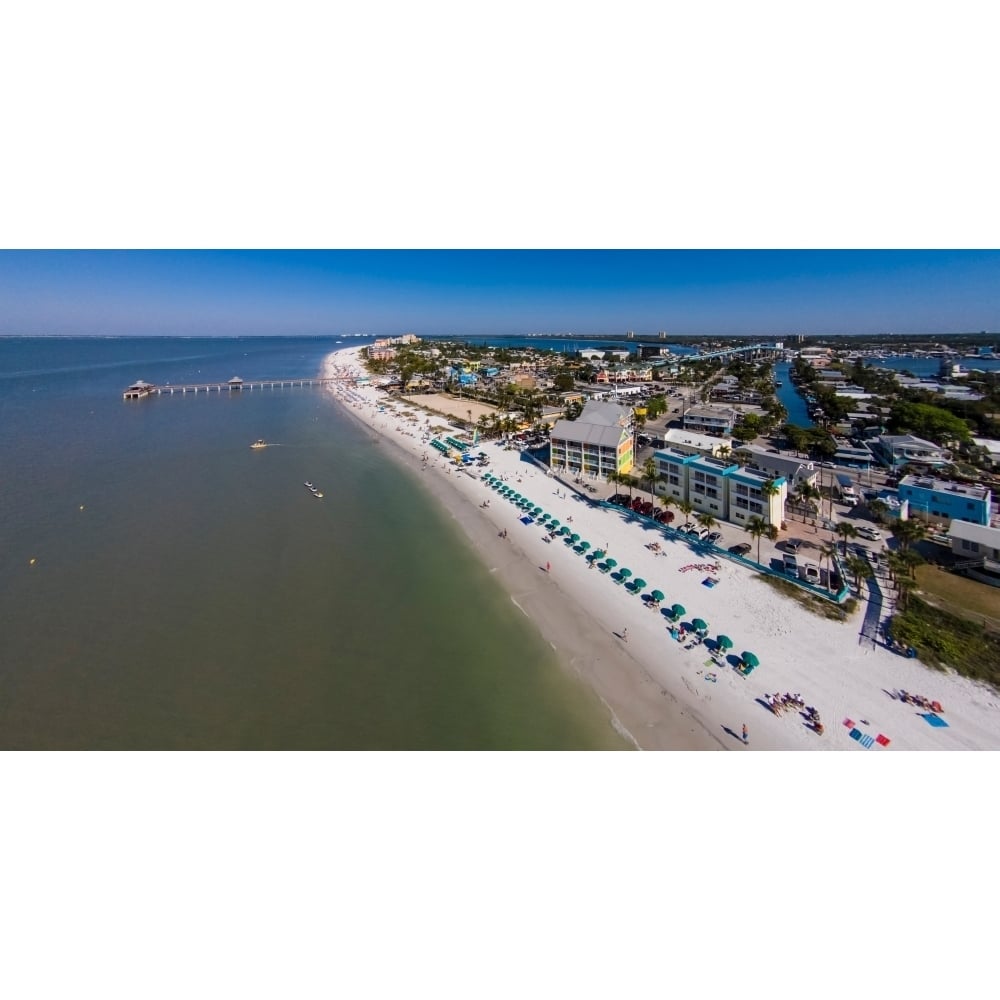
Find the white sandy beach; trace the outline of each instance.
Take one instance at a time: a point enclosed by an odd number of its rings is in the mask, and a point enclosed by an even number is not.
[[[937,672],[859,637],[865,604],[844,624],[824,619],[776,593],[747,568],[721,557],[715,561],[693,551],[686,542],[628,520],[625,513],[590,503],[613,491],[602,483],[597,494],[582,493],[494,442],[480,442],[491,461],[487,468],[592,544],[648,583],[643,591],[662,590],[665,609],[678,602],[687,610],[682,619],[702,618],[709,626],[708,636],[729,635],[737,653],[748,649],[758,655],[761,665],[746,678],[725,661],[714,664],[706,644],[689,648],[670,637],[668,620],[558,539],[549,541],[540,524],[522,524],[522,512],[481,480],[482,469],[460,470],[427,444],[427,427],[444,425],[444,417],[428,417],[372,388],[356,388],[341,384],[333,390],[338,400],[379,435],[399,446],[394,455],[407,462],[451,512],[515,602],[557,652],[567,669],[578,674],[603,700],[614,723],[640,747],[652,749],[743,749],[742,726],[749,727],[748,749],[866,749],[876,753],[900,749],[1000,749],[1000,693],[956,675]],[[797,693],[820,713],[825,732],[818,736],[794,708],[775,715],[766,704],[767,694]],[[347,348],[326,357],[323,375],[363,370],[359,348]],[[940,703],[947,728],[933,728],[925,718],[925,710],[893,696],[900,689]],[[712,589],[702,583],[710,575],[719,581]],[[716,563],[718,570],[688,568]],[[658,540],[660,554],[646,547]]]

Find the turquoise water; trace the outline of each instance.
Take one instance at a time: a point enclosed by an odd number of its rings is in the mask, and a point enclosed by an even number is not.
[[[0,744],[7,748],[609,748],[622,746],[597,698],[560,670],[550,651],[419,485],[320,389],[301,389],[121,400],[122,389],[137,378],[157,383],[314,374],[333,341],[270,338],[258,340],[0,340],[0,467],[3,502],[0,533]],[[317,501],[302,484],[315,482],[326,495]],[[258,436],[268,439],[268,449],[248,448]]]

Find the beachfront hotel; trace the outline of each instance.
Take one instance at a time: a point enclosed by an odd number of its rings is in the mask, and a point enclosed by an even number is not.
[[[670,448],[654,452],[653,459],[661,479],[656,485],[656,492],[672,497],[677,503],[688,501],[696,511],[710,515],[718,520],[743,525],[752,517],[757,516],[778,527],[782,523],[787,492],[787,480],[782,477],[772,477],[763,472],[745,468],[732,461],[706,455],[686,454]]]
[[[620,474],[629,472],[634,464],[634,423],[631,409],[609,402],[591,401],[586,403],[579,417],[572,421],[564,419],[557,421],[550,434],[550,466],[553,470],[592,475],[605,478],[614,473]]]

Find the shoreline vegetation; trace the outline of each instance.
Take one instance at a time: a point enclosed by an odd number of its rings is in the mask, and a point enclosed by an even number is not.
[[[380,438],[395,445],[385,453],[408,466],[453,517],[501,587],[555,651],[567,671],[581,678],[608,708],[609,722],[642,749],[1000,749],[1000,693],[953,672],[939,673],[862,635],[864,608],[848,609],[845,618],[826,619],[768,586],[748,586],[757,574],[750,568],[706,551],[599,502],[614,489],[599,481],[594,494],[493,440],[477,443],[490,462],[486,467],[463,468],[430,447],[431,433],[449,420],[445,412],[430,413],[411,398],[397,399],[372,386],[343,383],[330,390],[337,401]],[[521,512],[483,478],[484,471],[513,487],[596,548],[605,549],[624,567],[665,595],[665,607],[681,603],[685,620],[701,617],[709,626],[705,642],[675,641],[663,611],[626,586],[617,572],[606,572],[560,536],[550,538],[536,517],[524,524]],[[348,345],[326,357],[322,374],[363,374],[361,347]],[[744,676],[735,665],[743,651],[752,651],[761,665]],[[735,648],[727,655],[711,656],[717,635],[731,636]],[[942,705],[939,727],[911,697]],[[466,415],[457,414],[447,433],[465,439]],[[777,702],[775,695],[799,695],[805,708]]]

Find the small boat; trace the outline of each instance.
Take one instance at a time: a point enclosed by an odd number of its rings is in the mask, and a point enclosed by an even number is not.
[[[307,481],[304,484],[305,487],[311,490],[315,488],[313,484],[312,483]]]
[[[316,498],[323,498],[324,494],[317,490],[313,492],[313,494]]]
[[[258,439],[250,445],[252,449],[259,449],[266,448],[268,443],[263,439]]]

